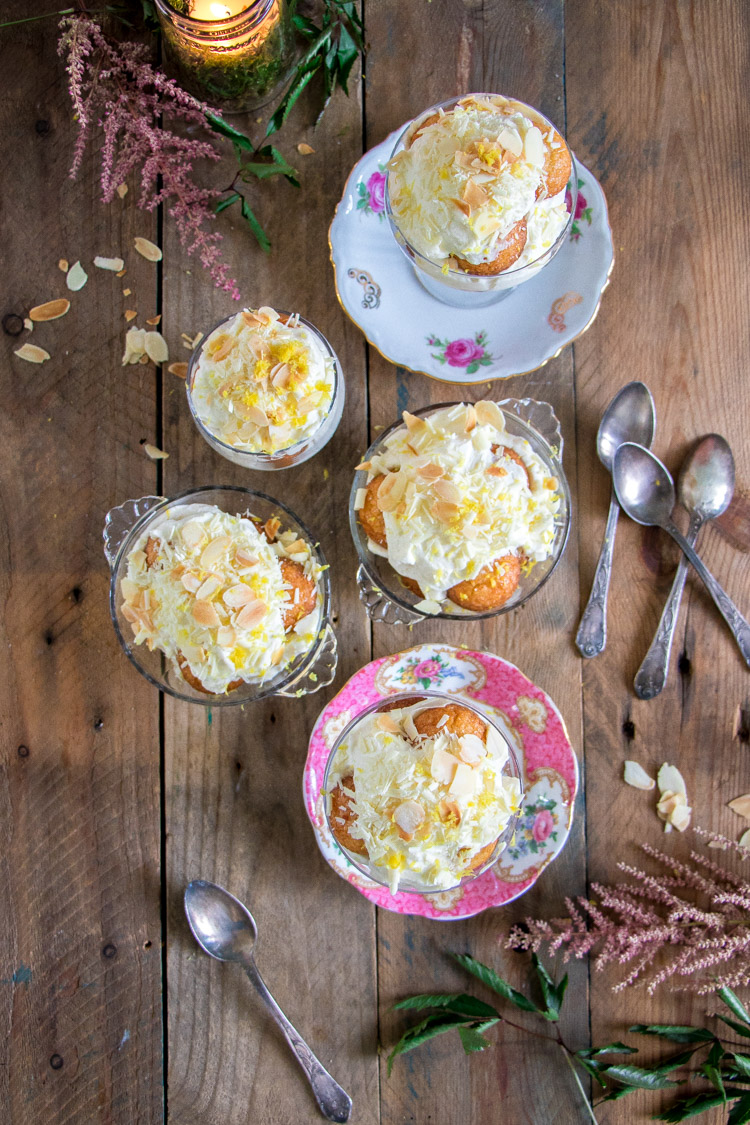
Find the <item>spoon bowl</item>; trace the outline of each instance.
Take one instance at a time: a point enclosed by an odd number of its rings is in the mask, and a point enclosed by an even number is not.
[[[215,884],[201,880],[195,880],[187,886],[184,897],[184,906],[190,928],[197,942],[206,953],[220,961],[240,962],[253,951],[257,936],[257,927],[254,919],[247,908],[229,892]]]
[[[722,514],[730,504],[735,488],[735,463],[730,446],[722,436],[717,434],[708,434],[700,440],[680,470],[677,487],[680,502],[691,515],[695,513],[702,521],[713,519]]]
[[[621,445],[615,453],[613,475],[614,487],[621,507],[631,519],[645,526],[657,526],[669,521],[676,502],[675,488],[671,476],[663,464],[648,450],[637,444],[628,442]]]
[[[641,381],[634,381],[624,386],[614,397],[606,409],[597,432],[597,453],[600,460],[611,474],[615,452],[623,443],[634,442],[646,447],[651,445],[655,431],[655,406],[650,390]]]

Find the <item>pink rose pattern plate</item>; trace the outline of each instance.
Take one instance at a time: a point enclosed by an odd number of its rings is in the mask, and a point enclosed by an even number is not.
[[[303,781],[304,801],[321,851],[334,870],[378,906],[396,912],[446,920],[470,917],[490,907],[505,905],[525,892],[563,847],[570,830],[578,781],[578,763],[561,717],[552,700],[513,665],[491,653],[470,651],[446,645],[426,644],[370,663],[355,674],[321,713],[311,734]],[[355,870],[330,835],[325,818],[321,787],[328,756],[340,731],[357,711],[387,695],[422,688],[466,695],[489,712],[505,732],[516,753],[523,776],[524,800],[514,839],[490,870],[463,886],[443,893],[425,896],[400,892],[393,897],[387,890]]]
[[[452,307],[433,298],[417,281],[413,270],[395,243],[384,211],[385,166],[400,129],[361,158],[350,175],[330,229],[329,238],[337,292],[341,305],[370,341],[390,362],[443,381],[472,384],[528,373],[544,365],[591,325],[596,315],[613,266],[614,252],[604,193],[592,173],[578,163],[578,199],[569,239],[550,263],[533,278],[515,289],[500,303],[476,310]]]

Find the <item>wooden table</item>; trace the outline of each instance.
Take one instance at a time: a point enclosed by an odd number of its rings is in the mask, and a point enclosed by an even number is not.
[[[526,987],[529,962],[498,944],[511,922],[529,913],[553,916],[592,880],[614,878],[617,860],[635,861],[638,842],[662,842],[651,802],[621,783],[623,758],[677,762],[685,775],[697,824],[739,836],[740,824],[724,803],[747,789],[750,698],[746,671],[719,615],[690,577],[668,687],[653,703],[636,701],[631,682],[655,628],[677,557],[664,535],[620,522],[606,653],[584,665],[572,644],[603,532],[610,483],[595,456],[594,437],[602,409],[623,382],[642,377],[653,390],[659,415],[655,450],[674,471],[694,438],[713,429],[730,439],[737,459],[737,493],[728,515],[703,534],[704,556],[740,604],[750,605],[750,466],[747,364],[750,318],[747,91],[750,8],[730,2],[554,0],[381,0],[366,4],[367,77],[334,101],[316,132],[311,103],[295,111],[280,140],[303,174],[301,193],[283,182],[257,192],[257,208],[275,247],[266,259],[242,225],[223,216],[224,249],[248,302],[301,310],[334,342],[347,376],[347,411],[334,441],[309,464],[274,477],[240,471],[208,449],[191,422],[181,382],[151,366],[121,367],[125,322],[122,286],[96,269],[66,318],[33,333],[54,355],[42,368],[16,360],[13,316],[64,290],[56,261],[124,253],[140,312],[160,313],[174,359],[187,359],[179,334],[202,330],[235,307],[181,251],[169,218],[137,211],[132,199],[99,205],[96,157],[89,156],[77,183],[68,180],[74,131],[52,19],[0,31],[3,76],[2,425],[3,621],[0,952],[3,964],[0,1118],[15,1125],[172,1123],[287,1125],[321,1120],[286,1047],[241,977],[201,955],[188,932],[180,904],[186,881],[199,876],[220,882],[251,903],[260,927],[259,961],[280,1003],[352,1095],[358,1124],[580,1123],[584,1110],[556,1050],[520,1035],[499,1033],[495,1050],[469,1059],[448,1036],[398,1062],[387,1079],[383,1054],[405,1025],[390,1006],[408,992],[467,987],[446,952],[469,951]],[[424,106],[468,90],[504,90],[538,106],[558,124],[607,192],[618,259],[594,327],[543,369],[492,387],[494,396],[533,396],[551,402],[564,425],[566,470],[574,496],[574,531],[556,576],[525,609],[476,626],[371,627],[356,597],[354,552],[345,517],[351,471],[375,430],[409,409],[465,393],[394,367],[371,349],[337,304],[325,233],[349,170],[361,154]],[[562,856],[516,905],[448,926],[378,911],[331,872],[316,848],[299,792],[308,734],[323,703],[363,663],[426,638],[490,649],[515,662],[556,700],[578,750],[584,776],[572,836]],[[128,498],[211,483],[268,488],[309,518],[331,563],[340,654],[337,683],[322,695],[213,712],[160,696],[125,660],[110,625],[101,531],[105,511]],[[610,993],[612,980],[576,962],[562,1026],[575,1045],[621,1037],[632,1021],[685,1022],[701,1018],[706,1004],[670,994]],[[646,1121],[659,1099],[639,1093],[599,1111],[607,1125]],[[164,246],[162,271],[132,253],[135,234]],[[144,440],[167,449],[170,459],[157,466],[143,454]],[[311,142],[315,154],[298,158],[294,145]],[[15,0],[3,18],[30,10]]]

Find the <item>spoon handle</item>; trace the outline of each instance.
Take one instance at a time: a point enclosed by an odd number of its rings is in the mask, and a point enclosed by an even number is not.
[[[634,686],[636,695],[643,700],[651,699],[661,692],[665,685],[668,674],[670,654],[688,567],[685,557],[681,557],[674,578],[670,593],[663,610],[653,641],[635,677]],[[686,540],[690,546],[694,548],[703,519],[696,513],[692,513]]]
[[[602,652],[606,643],[606,612],[608,592],[611,574],[615,535],[620,508],[613,487],[611,497],[604,539],[596,568],[590,596],[582,616],[576,636],[576,644],[583,657],[590,658]]]
[[[307,1077],[318,1105],[324,1117],[330,1121],[342,1123],[347,1122],[351,1113],[352,1101],[349,1095],[338,1085],[313,1053],[307,1044],[284,1014],[269,991],[258,970],[253,957],[249,956],[243,961],[243,968],[270,1013],[280,1028]]]
[[[750,667],[750,626],[718,582],[713,576],[688,542],[671,521],[662,525],[679,545],[702,579],[733,634],[736,640],[746,664]]]

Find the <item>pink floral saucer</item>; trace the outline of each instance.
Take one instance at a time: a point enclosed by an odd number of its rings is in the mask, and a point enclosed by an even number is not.
[[[470,917],[490,907],[502,906],[523,894],[561,850],[569,835],[578,783],[578,763],[559,712],[551,699],[516,667],[494,654],[470,651],[446,645],[426,644],[372,662],[357,672],[323,710],[311,734],[303,781],[304,802],[320,849],[332,868],[376,905],[395,912],[448,920]],[[338,734],[357,711],[390,694],[421,688],[464,694],[488,711],[503,729],[515,751],[523,774],[524,800],[515,837],[493,867],[466,885],[443,893],[425,896],[400,892],[394,896],[354,868],[332,838],[326,825],[321,788],[326,762]]]
[[[474,384],[528,373],[541,367],[584,332],[595,318],[614,263],[614,250],[604,194],[594,175],[578,162],[578,201],[568,241],[536,276],[514,289],[499,304],[477,309],[457,308],[440,302],[423,288],[395,241],[384,212],[385,165],[401,130],[396,131],[356,162],[328,233],[337,294],[343,308],[372,344],[388,361],[443,382]]]

